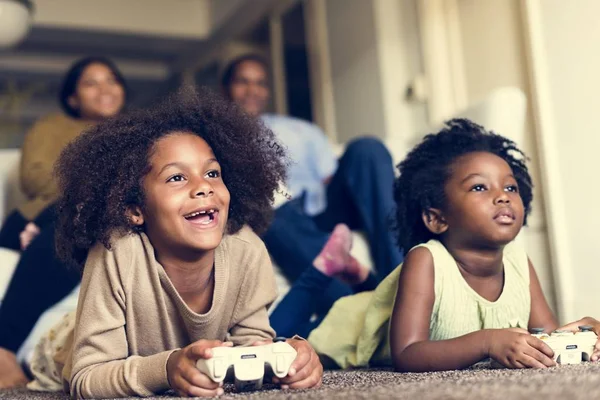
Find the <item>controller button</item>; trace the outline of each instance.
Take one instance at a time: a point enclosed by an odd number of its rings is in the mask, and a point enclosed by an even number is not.
[[[282,355],[277,355],[276,358],[275,369],[278,374],[284,373],[286,368],[285,357]]]
[[[273,340],[274,343],[282,342],[286,342],[287,339],[284,337],[278,336],[280,337],[275,337]]]
[[[213,365],[213,374],[215,379],[220,379],[223,375],[223,371],[225,366],[223,360],[219,359],[215,359]]]
[[[583,325],[578,327],[581,332],[591,332],[593,329],[593,327],[589,325]]]
[[[531,328],[531,333],[534,334],[540,334],[544,332],[544,328]]]

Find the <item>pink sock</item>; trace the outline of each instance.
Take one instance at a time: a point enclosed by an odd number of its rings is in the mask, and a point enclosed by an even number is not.
[[[350,260],[350,252],[352,245],[352,235],[350,230],[345,224],[337,224],[329,239],[319,254],[312,263],[319,271],[328,276],[333,276],[343,271]]]

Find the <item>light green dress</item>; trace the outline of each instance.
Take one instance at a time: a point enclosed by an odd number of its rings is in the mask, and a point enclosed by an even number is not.
[[[494,302],[488,301],[475,292],[464,279],[459,270],[455,261],[442,243],[431,239],[428,243],[417,246],[426,248],[431,252],[434,263],[434,281],[435,299],[430,322],[430,340],[441,340],[450,339],[483,329],[497,329],[515,327],[527,329],[530,311],[529,265],[527,255],[519,243],[513,241],[505,247],[503,257],[505,280],[501,296]],[[363,367],[370,365],[391,365],[391,355],[389,343],[389,323],[395,298],[401,265],[380,283],[376,290],[342,298],[336,302],[324,320],[310,335],[308,339],[318,353],[328,356],[342,368]]]

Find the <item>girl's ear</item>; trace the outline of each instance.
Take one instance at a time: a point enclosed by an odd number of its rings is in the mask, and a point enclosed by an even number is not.
[[[448,229],[448,225],[440,209],[431,208],[422,212],[422,218],[423,222],[430,232],[439,235],[443,233]]]
[[[144,217],[142,212],[139,206],[131,206],[127,208],[126,214],[127,216],[134,225],[138,226],[142,226],[144,223]]]

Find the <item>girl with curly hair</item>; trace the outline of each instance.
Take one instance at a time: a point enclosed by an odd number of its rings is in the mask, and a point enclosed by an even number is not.
[[[531,210],[532,184],[523,153],[511,141],[467,120],[450,120],[446,127],[436,134],[427,135],[398,166],[400,174],[395,184],[396,217],[399,248],[408,252],[405,261],[372,292],[344,298],[338,302],[322,324],[308,337],[318,352],[325,354],[342,367],[382,363],[391,364],[399,371],[428,371],[462,369],[488,357],[509,368],[543,368],[555,365],[553,350],[544,341],[527,333],[534,328],[547,332],[557,329],[558,324],[544,296],[534,268],[525,251],[515,240]],[[561,329],[576,330],[584,324],[600,335],[600,322],[588,316]],[[326,337],[333,330],[349,332],[333,341]],[[598,342],[592,360],[599,359],[600,346]]]
[[[184,396],[219,396],[224,390],[194,366],[198,359],[211,357],[211,348],[219,346],[249,345],[274,339],[274,332],[269,323],[267,308],[276,298],[274,274],[265,246],[255,232],[263,232],[269,221],[274,191],[285,177],[284,158],[272,148],[260,144],[259,138],[274,140],[271,132],[232,106],[208,93],[186,93],[170,99],[157,107],[113,119],[85,133],[68,146],[58,162],[57,173],[62,195],[58,203],[57,247],[59,256],[84,269],[74,329],[54,358],[57,372],[74,398],[109,398],[131,396],[148,396],[170,389]],[[298,353],[288,376],[278,381],[283,387],[306,388],[321,384],[322,367],[315,352],[305,340],[287,339]],[[53,373],[34,364],[32,369],[39,383]]]

